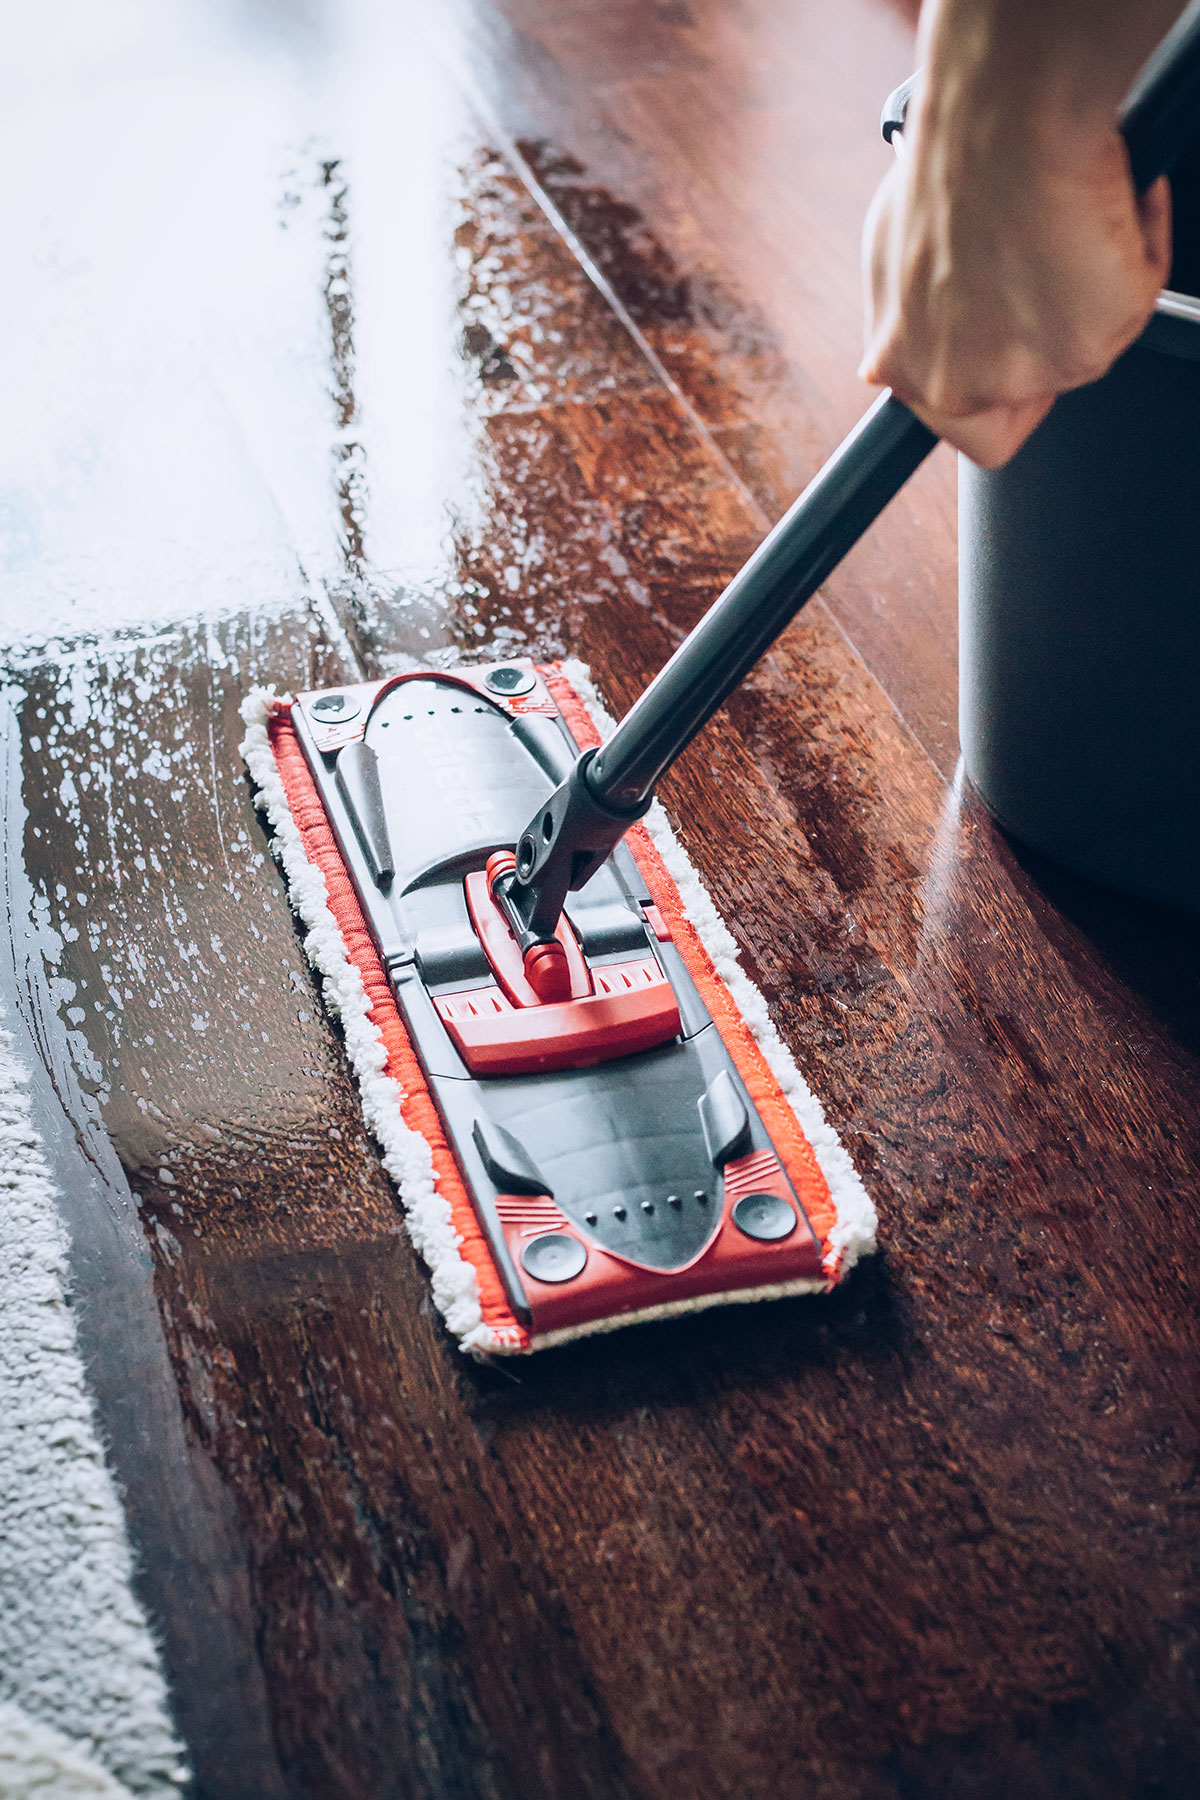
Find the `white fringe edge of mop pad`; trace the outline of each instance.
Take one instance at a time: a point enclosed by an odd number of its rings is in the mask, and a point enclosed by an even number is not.
[[[272,829],[272,851],[284,872],[290,903],[306,929],[303,950],[322,980],[326,1004],[340,1019],[351,1066],[358,1082],[366,1123],[381,1148],[383,1164],[399,1192],[411,1237],[430,1270],[433,1300],[463,1349],[478,1355],[513,1352],[482,1319],[475,1271],[462,1256],[448,1201],[437,1190],[429,1145],[402,1121],[399,1085],[384,1073],[387,1059],[381,1035],[371,1019],[362,977],[351,961],[331,910],[323,874],[308,861],[279,774],[266,727],[275,710],[291,700],[270,687],[250,690],[240,711],[247,729],[240,750],[253,782],[256,804]],[[739,966],[735,942],[656,801],[643,821],[679,893],[686,912],[797,1117],[828,1184],[838,1220],[828,1238],[825,1263],[831,1277],[686,1299],[637,1313],[542,1335],[530,1347],[537,1349],[637,1323],[720,1305],[825,1291],[875,1247],[876,1211],[847,1153],[771,1021],[763,996]],[[583,662],[568,658],[559,665],[586,706],[602,738],[615,727]]]

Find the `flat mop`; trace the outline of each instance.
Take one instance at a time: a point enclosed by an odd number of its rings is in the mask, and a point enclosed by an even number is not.
[[[339,1013],[365,1108],[449,1330],[473,1353],[522,1353],[626,1324],[723,1303],[829,1290],[874,1243],[875,1212],[846,1154],[770,1023],[763,1000],[738,966],[732,942],[652,797],[658,780],[934,446],[936,437],[894,396],[883,394],[611,734],[583,666],[511,660],[404,674],[282,698],[260,689],[246,699],[244,753],[329,1003]],[[1191,11],[1148,66],[1122,122],[1139,187],[1146,187],[1188,143],[1200,93],[1200,13]]]

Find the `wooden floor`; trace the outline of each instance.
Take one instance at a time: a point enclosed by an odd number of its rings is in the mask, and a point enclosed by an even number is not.
[[[939,452],[668,780],[663,798],[785,1033],[879,1203],[883,1251],[834,1298],[711,1314],[492,1368],[460,1358],[438,1324],[305,959],[236,753],[245,688],[371,677],[419,656],[577,653],[617,710],[631,700],[859,410],[857,233],[884,159],[877,108],[912,63],[912,7],[871,0],[461,0],[435,7],[103,1],[61,38],[33,16],[21,47],[27,90],[2,127],[13,184],[7,242],[21,246],[0,365],[18,420],[2,475],[10,951],[0,976],[74,1227],[79,1314],[97,1397],[203,1800],[1045,1800],[1167,1800],[1195,1794],[1200,1732],[1199,953],[1187,924],[1098,894],[1036,865],[999,836],[955,774],[953,463]]]

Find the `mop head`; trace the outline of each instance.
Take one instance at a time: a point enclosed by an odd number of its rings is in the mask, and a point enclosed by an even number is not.
[[[328,1006],[340,1019],[366,1119],[402,1201],[412,1239],[430,1269],[434,1301],[461,1347],[475,1354],[519,1354],[619,1326],[719,1304],[829,1291],[875,1243],[876,1213],[849,1158],[771,1023],[764,1000],[739,966],[735,945],[657,803],[605,868],[621,905],[570,914],[579,931],[567,935],[583,1000],[539,1007],[504,960],[516,944],[492,943],[482,983],[470,958],[497,936],[479,871],[465,877],[474,935],[439,924],[419,950],[392,941],[389,894],[431,904],[429,869],[401,874],[378,800],[362,787],[362,762],[337,764],[345,746],[361,743],[389,693],[416,730],[434,730],[433,685],[461,704],[442,707],[454,728],[515,721],[528,731],[567,730],[572,751],[598,745],[612,727],[583,664],[515,664],[435,671],[295,699],[258,688],[242,704],[246,735],[241,747]],[[443,779],[453,759],[411,736],[402,804],[418,806],[420,793]],[[668,1129],[653,1083],[687,1078],[684,1055],[704,1060],[698,1099],[688,1096]],[[686,1179],[639,1185],[631,1155],[668,1157],[675,1142]],[[645,938],[637,955],[613,947],[632,909]],[[569,1020],[572,1036],[549,1040],[551,1017]],[[624,1142],[562,1142],[595,1129],[619,1140]]]

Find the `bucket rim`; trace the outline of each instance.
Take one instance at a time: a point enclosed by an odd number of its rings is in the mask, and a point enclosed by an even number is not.
[[[1159,295],[1151,318],[1136,342],[1136,347],[1193,360],[1200,360],[1200,297],[1163,288]]]

